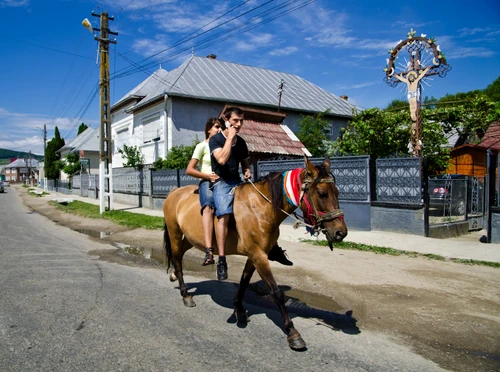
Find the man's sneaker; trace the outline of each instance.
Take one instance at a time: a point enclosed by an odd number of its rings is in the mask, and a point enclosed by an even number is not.
[[[269,260],[278,262],[283,265],[289,266],[293,266],[293,262],[292,262],[287,258],[286,251],[284,250],[276,244],[272,248],[268,255]]]
[[[227,264],[224,256],[224,260],[221,260],[219,257],[219,260],[217,264],[217,277],[219,281],[227,280],[228,276],[228,271]]]

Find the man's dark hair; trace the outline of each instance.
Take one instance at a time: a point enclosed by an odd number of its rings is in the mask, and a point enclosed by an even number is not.
[[[226,109],[226,111],[224,112],[224,116],[228,121],[233,113],[238,116],[242,116],[244,113],[240,108],[236,107],[233,106]]]

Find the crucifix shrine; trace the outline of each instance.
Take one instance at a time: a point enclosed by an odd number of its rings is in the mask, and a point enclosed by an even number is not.
[[[389,50],[390,57],[387,60],[387,65],[384,71],[386,74],[384,81],[392,87],[396,87],[400,83],[405,83],[407,92],[407,98],[409,102],[411,119],[410,128],[410,141],[408,145],[409,152],[412,157],[422,157],[422,129],[420,112],[422,83],[431,86],[425,79],[431,80],[431,76],[445,77],[447,72],[451,70],[451,66],[447,64],[446,58],[441,51],[434,38],[427,38],[425,34],[419,36],[415,36],[415,32],[412,28],[408,34],[407,39],[400,41],[394,49]],[[401,51],[409,52],[409,57],[404,57],[404,63],[398,60]]]

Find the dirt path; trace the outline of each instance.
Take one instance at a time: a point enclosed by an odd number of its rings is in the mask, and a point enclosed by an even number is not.
[[[299,293],[302,298],[309,296],[308,305],[320,310],[313,315],[333,328],[349,332],[353,329],[331,320],[328,314],[345,314],[351,311],[359,331],[368,330],[383,333],[397,342],[408,346],[421,355],[439,364],[442,368],[458,371],[500,371],[500,269],[459,264],[400,256],[396,257],[363,252],[336,250],[332,253],[328,248],[312,246],[308,244],[280,241],[294,263],[294,267],[285,267],[272,262],[273,271],[277,281],[290,298]],[[36,198],[19,189],[19,193],[25,204],[35,211],[68,228],[83,230],[104,231],[111,234],[102,239],[110,242],[127,244],[154,256],[162,256],[163,231],[140,229],[130,229],[102,220],[87,219],[63,213],[48,204],[48,198]],[[118,249],[99,253],[101,258],[122,264],[155,266],[154,261],[145,259],[141,256],[127,254]],[[196,269],[195,275],[215,278],[214,268],[202,269],[200,264],[202,253],[195,250],[190,250],[186,269]],[[243,267],[244,258],[230,256],[229,261],[229,279],[237,283]],[[259,277],[254,275],[253,282],[257,282]]]

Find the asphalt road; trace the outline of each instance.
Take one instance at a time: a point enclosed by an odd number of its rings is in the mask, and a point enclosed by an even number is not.
[[[165,271],[157,268],[134,267],[103,261],[88,252],[98,250],[116,250],[113,246],[95,241],[84,235],[60,226],[40,215],[29,211],[22,203],[16,192],[8,188],[0,198],[0,371],[81,371],[117,371],[121,370],[172,371],[299,371],[430,371],[441,370],[436,365],[384,336],[362,330],[356,334],[339,331],[313,318],[304,318],[291,314],[295,325],[307,343],[308,349],[301,353],[289,349],[282,327],[281,317],[272,304],[252,293],[247,294],[250,322],[245,326],[238,326],[232,314],[232,299],[236,288],[234,284],[190,276],[186,277],[197,304],[196,308],[185,308],[175,284],[169,282]]]

